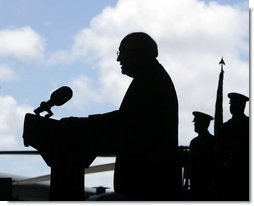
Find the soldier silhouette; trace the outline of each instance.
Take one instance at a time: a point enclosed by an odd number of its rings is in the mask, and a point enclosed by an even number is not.
[[[98,155],[102,153],[107,154],[116,154],[116,159],[114,177],[114,189],[118,201],[121,194],[124,200],[179,200],[181,187],[181,169],[177,161],[178,141],[178,102],[176,92],[172,80],[166,71],[156,58],[158,55],[157,44],[150,36],[142,32],[136,32],[128,35],[121,41],[117,55],[117,60],[120,64],[122,73],[133,79],[124,97],[119,110],[103,114],[91,115],[86,118],[71,117],[61,119],[63,127],[69,128],[70,134],[73,138],[65,142],[70,147],[74,147],[78,152],[75,158],[82,160],[82,156],[90,152]],[[114,194],[99,198],[102,200],[114,200]]]
[[[213,135],[209,133],[208,129],[210,122],[214,118],[202,112],[195,111],[193,112],[194,118],[193,123],[194,121],[194,129],[198,136],[192,139],[190,143],[190,200],[200,200],[205,201],[210,200],[214,200],[214,194],[213,171],[213,149],[215,140]]]
[[[216,159],[216,186],[217,196],[218,200],[232,201],[234,200],[245,201],[249,201],[249,118],[244,113],[246,102],[250,99],[242,94],[236,93],[229,93],[228,96],[230,100],[230,111],[233,117],[223,124],[216,141],[215,151]]]

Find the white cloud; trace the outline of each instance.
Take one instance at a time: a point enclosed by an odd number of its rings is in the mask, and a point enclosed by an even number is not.
[[[42,58],[45,46],[45,39],[44,39],[30,27],[21,27],[23,28],[11,29],[6,29],[0,30],[0,57],[9,57],[27,61],[28,60],[37,60]]]
[[[94,18],[90,23],[90,27],[82,30],[76,35],[73,47],[69,52],[65,51],[71,61],[86,59],[98,69],[100,77],[99,81],[101,100],[108,100],[119,105],[130,81],[122,76],[119,70],[119,64],[115,61],[116,57],[115,53],[122,38],[127,34],[134,31],[144,31],[151,35],[156,41],[159,47],[159,59],[171,76],[175,84],[178,95],[180,108],[180,123],[179,127],[180,137],[180,141],[184,144],[188,144],[186,135],[196,135],[191,133],[193,129],[185,125],[192,125],[192,110],[200,110],[213,115],[218,78],[220,69],[219,62],[222,55],[226,63],[225,70],[224,92],[225,120],[229,118],[227,94],[233,90],[248,95],[249,84],[248,47],[249,23],[248,10],[241,7],[226,5],[221,5],[215,2],[206,3],[196,0],[155,0],[119,0],[115,7],[106,7],[103,12]],[[85,87],[86,92],[89,87]]]
[[[88,106],[99,101],[100,101],[100,97],[97,93],[96,89],[94,89],[92,79],[91,79],[85,75],[84,76],[83,74],[78,77],[72,80],[70,84],[71,84],[71,88],[75,91],[73,95],[73,99],[72,104],[82,110],[85,108],[86,110]]]
[[[9,81],[13,80],[17,78],[17,76],[13,69],[7,65],[5,64],[1,65],[0,66],[0,81]]]
[[[0,145],[1,149],[7,149],[14,148],[18,145],[16,144],[21,141],[22,135],[23,123],[25,114],[27,111],[31,111],[31,108],[27,106],[20,106],[12,96],[0,96]],[[21,138],[19,139],[16,138]]]

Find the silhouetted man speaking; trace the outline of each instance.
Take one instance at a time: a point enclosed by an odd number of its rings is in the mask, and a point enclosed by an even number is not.
[[[70,132],[73,137],[73,143],[75,148],[81,152],[76,156],[82,160],[82,155],[93,152],[96,156],[102,153],[116,154],[116,161],[114,175],[114,187],[115,193],[120,194],[128,200],[179,200],[181,185],[181,172],[177,162],[178,134],[178,102],[176,92],[172,80],[163,67],[157,60],[158,52],[156,43],[147,33],[137,32],[127,35],[121,42],[118,53],[117,61],[120,62],[122,73],[129,76],[133,79],[124,97],[119,110],[104,114],[92,115],[86,118],[79,118],[75,117],[65,118],[61,120],[62,124],[70,127]],[[73,125],[73,132],[70,125]]]

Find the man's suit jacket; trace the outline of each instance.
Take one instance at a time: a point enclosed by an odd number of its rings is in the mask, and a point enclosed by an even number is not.
[[[179,169],[177,162],[178,134],[178,102],[176,92],[174,86],[170,77],[161,65],[157,61],[141,70],[144,71],[134,78],[129,87],[124,97],[119,110],[105,114],[89,116],[90,122],[90,128],[94,128],[93,133],[97,143],[98,151],[102,151],[105,153],[116,153],[116,161],[114,177],[114,188],[117,193],[129,195],[132,199],[162,199],[162,194],[168,194],[167,198],[171,199],[170,195],[172,194],[172,199],[177,198],[175,193],[179,190],[181,179]]]

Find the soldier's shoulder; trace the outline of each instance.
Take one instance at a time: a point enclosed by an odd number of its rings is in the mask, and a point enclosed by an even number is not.
[[[225,127],[230,126],[228,125],[232,125],[233,121],[232,118],[228,120],[229,121],[224,122],[222,126]]]
[[[197,144],[195,143],[199,142],[199,138],[198,137],[199,136],[195,137],[190,141],[190,145]]]

